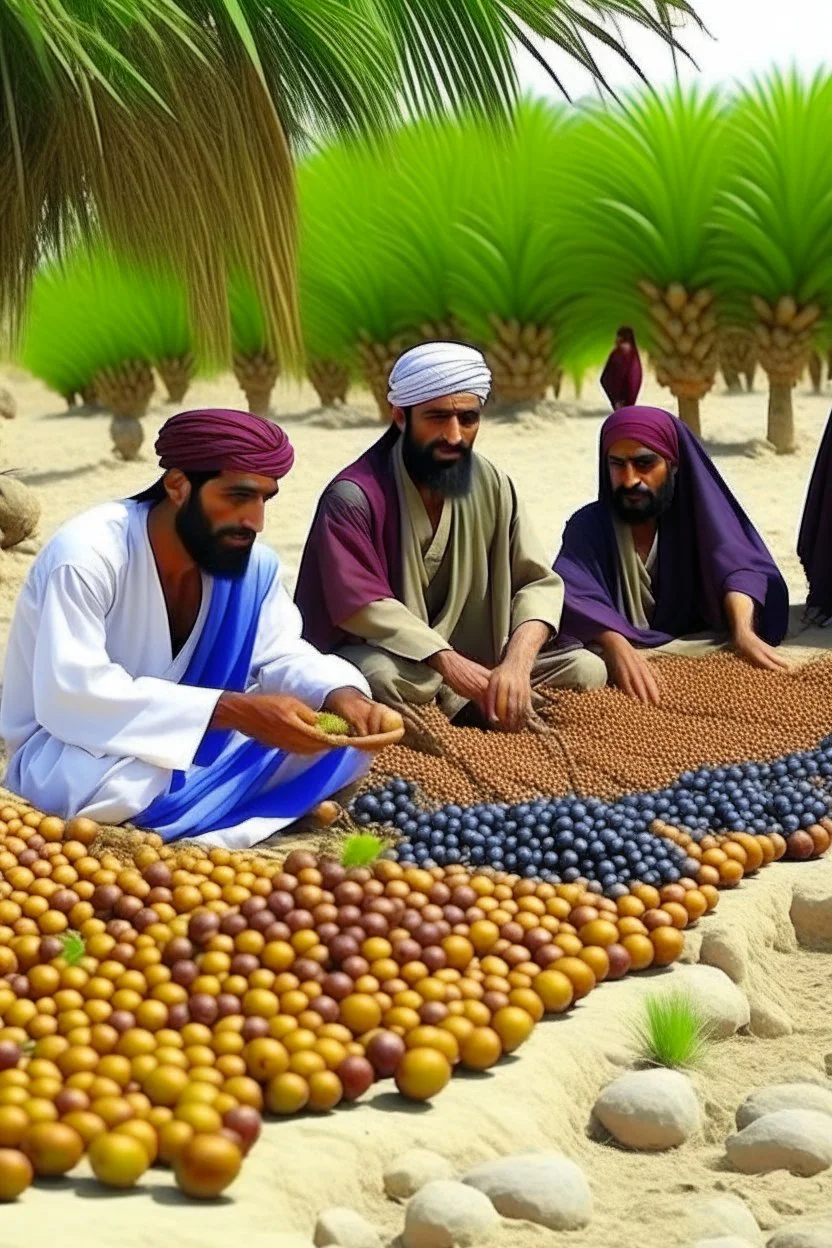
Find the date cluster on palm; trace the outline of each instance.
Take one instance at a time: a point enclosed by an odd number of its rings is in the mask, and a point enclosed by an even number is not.
[[[489,320],[495,336],[486,350],[486,357],[493,376],[493,396],[495,401],[507,403],[538,402],[545,398],[547,389],[558,384],[559,370],[554,357],[554,336],[551,327],[523,324],[515,319],[504,320],[492,315]]]
[[[668,387],[676,398],[699,400],[712,388],[719,361],[718,321],[713,307],[714,293],[705,288],[689,293],[681,283],[672,283],[664,290],[647,281],[640,281],[639,287],[648,301],[650,315],[655,324],[652,331],[653,355],[658,383]]]
[[[235,353],[233,362],[235,376],[246,397],[249,411],[254,414],[267,417],[270,407],[272,392],[280,371],[278,362],[268,349],[251,354]]]
[[[150,365],[144,360],[128,360],[114,368],[100,370],[95,378],[95,392],[99,401],[117,417],[140,418],[146,414],[154,389],[154,379]]]
[[[169,401],[173,403],[181,403],[189,389],[194,372],[195,362],[191,353],[180,356],[168,357],[158,361],[158,371],[167,391]]]
[[[821,315],[821,308],[815,304],[800,306],[792,296],[783,296],[773,306],[756,295],[751,302],[758,319],[754,326],[761,364],[773,385],[793,386],[806,368],[811,353],[816,324]]]
[[[752,387],[754,374],[758,360],[757,344],[755,336],[752,331],[743,326],[722,326],[719,333],[719,348],[720,362],[729,390],[738,391],[742,389],[741,378],[745,376],[749,391]]]

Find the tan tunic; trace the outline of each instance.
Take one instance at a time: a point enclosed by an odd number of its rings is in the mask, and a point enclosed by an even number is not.
[[[653,576],[657,567],[659,537],[658,530],[647,559],[642,560],[635,547],[631,526],[615,518],[614,525],[619,561],[618,609],[634,627],[645,630],[652,628],[655,606]],[[726,647],[729,640],[716,634],[706,632],[686,637],[676,638],[663,646],[652,648],[650,653],[700,657]]]
[[[563,605],[563,583],[551,567],[518,501],[510,478],[481,456],[473,456],[472,487],[466,496],[445,500],[435,534],[423,502],[404,467],[399,442],[392,453],[401,511],[402,601],[387,598],[368,605],[341,624],[344,631],[359,640],[418,663],[449,647],[489,667],[499,662],[511,634],[524,622],[538,619],[557,632]]]

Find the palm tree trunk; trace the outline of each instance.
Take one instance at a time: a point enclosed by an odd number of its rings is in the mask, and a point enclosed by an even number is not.
[[[737,372],[723,364],[722,368],[723,374],[727,389],[730,394],[742,393],[742,385],[740,377]]]
[[[751,367],[745,370],[745,374],[747,389],[748,393],[753,393],[756,373],[756,364],[752,364]]]
[[[322,407],[328,407],[338,403],[346,403],[350,380],[349,370],[336,360],[323,358],[310,358],[307,362],[307,374],[318,395]]]
[[[534,404],[544,399],[550,385],[558,397],[563,374],[553,360],[553,333],[551,327],[520,323],[515,320],[504,321],[492,315],[489,319],[496,335],[495,340],[486,349],[486,357],[493,376],[493,398],[496,403],[515,404]]]
[[[116,453],[126,460],[133,460],[138,456],[144,437],[144,433],[140,418],[146,414],[153,393],[154,381],[152,370],[145,361],[126,361],[117,368],[100,371],[94,380],[96,391],[103,405],[114,413],[110,429]]]
[[[194,361],[190,353],[177,357],[171,357],[160,360],[157,367],[160,375],[167,391],[167,402],[178,404],[182,402],[189,388],[193,374]]]
[[[144,430],[140,419],[131,415],[123,415],[115,414],[112,419],[110,426],[110,432],[113,443],[114,451],[124,460],[129,462],[137,458],[144,440]]]
[[[792,453],[796,448],[792,394],[792,384],[771,381],[769,391],[768,420],[768,440],[775,448],[778,454]]]
[[[817,351],[813,351],[809,357],[808,368],[814,394],[820,394],[823,382],[823,362],[821,356]]]
[[[279,365],[270,353],[265,351],[250,355],[236,353],[233,361],[235,375],[246,397],[249,412],[265,418],[269,416],[272,394],[279,372]]]
[[[682,421],[697,437],[701,437],[700,402],[699,397],[678,396],[679,417]]]

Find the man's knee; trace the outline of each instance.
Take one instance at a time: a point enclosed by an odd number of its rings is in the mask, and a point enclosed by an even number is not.
[[[606,665],[601,656],[590,650],[584,648],[574,653],[574,668],[570,675],[571,679],[569,686],[580,691],[589,691],[605,687],[608,681],[608,673]]]
[[[370,646],[360,647],[360,653],[344,653],[361,671],[368,683],[375,700],[394,707],[399,707],[403,704],[425,705],[433,699],[441,682],[440,676],[425,664],[400,658]]]

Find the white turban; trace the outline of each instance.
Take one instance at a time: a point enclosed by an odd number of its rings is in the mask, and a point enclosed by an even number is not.
[[[413,407],[443,396],[465,393],[475,394],[484,404],[491,390],[492,376],[484,357],[478,350],[460,343],[437,341],[423,344],[404,352],[396,362],[390,374],[388,399],[391,405],[402,408]]]

